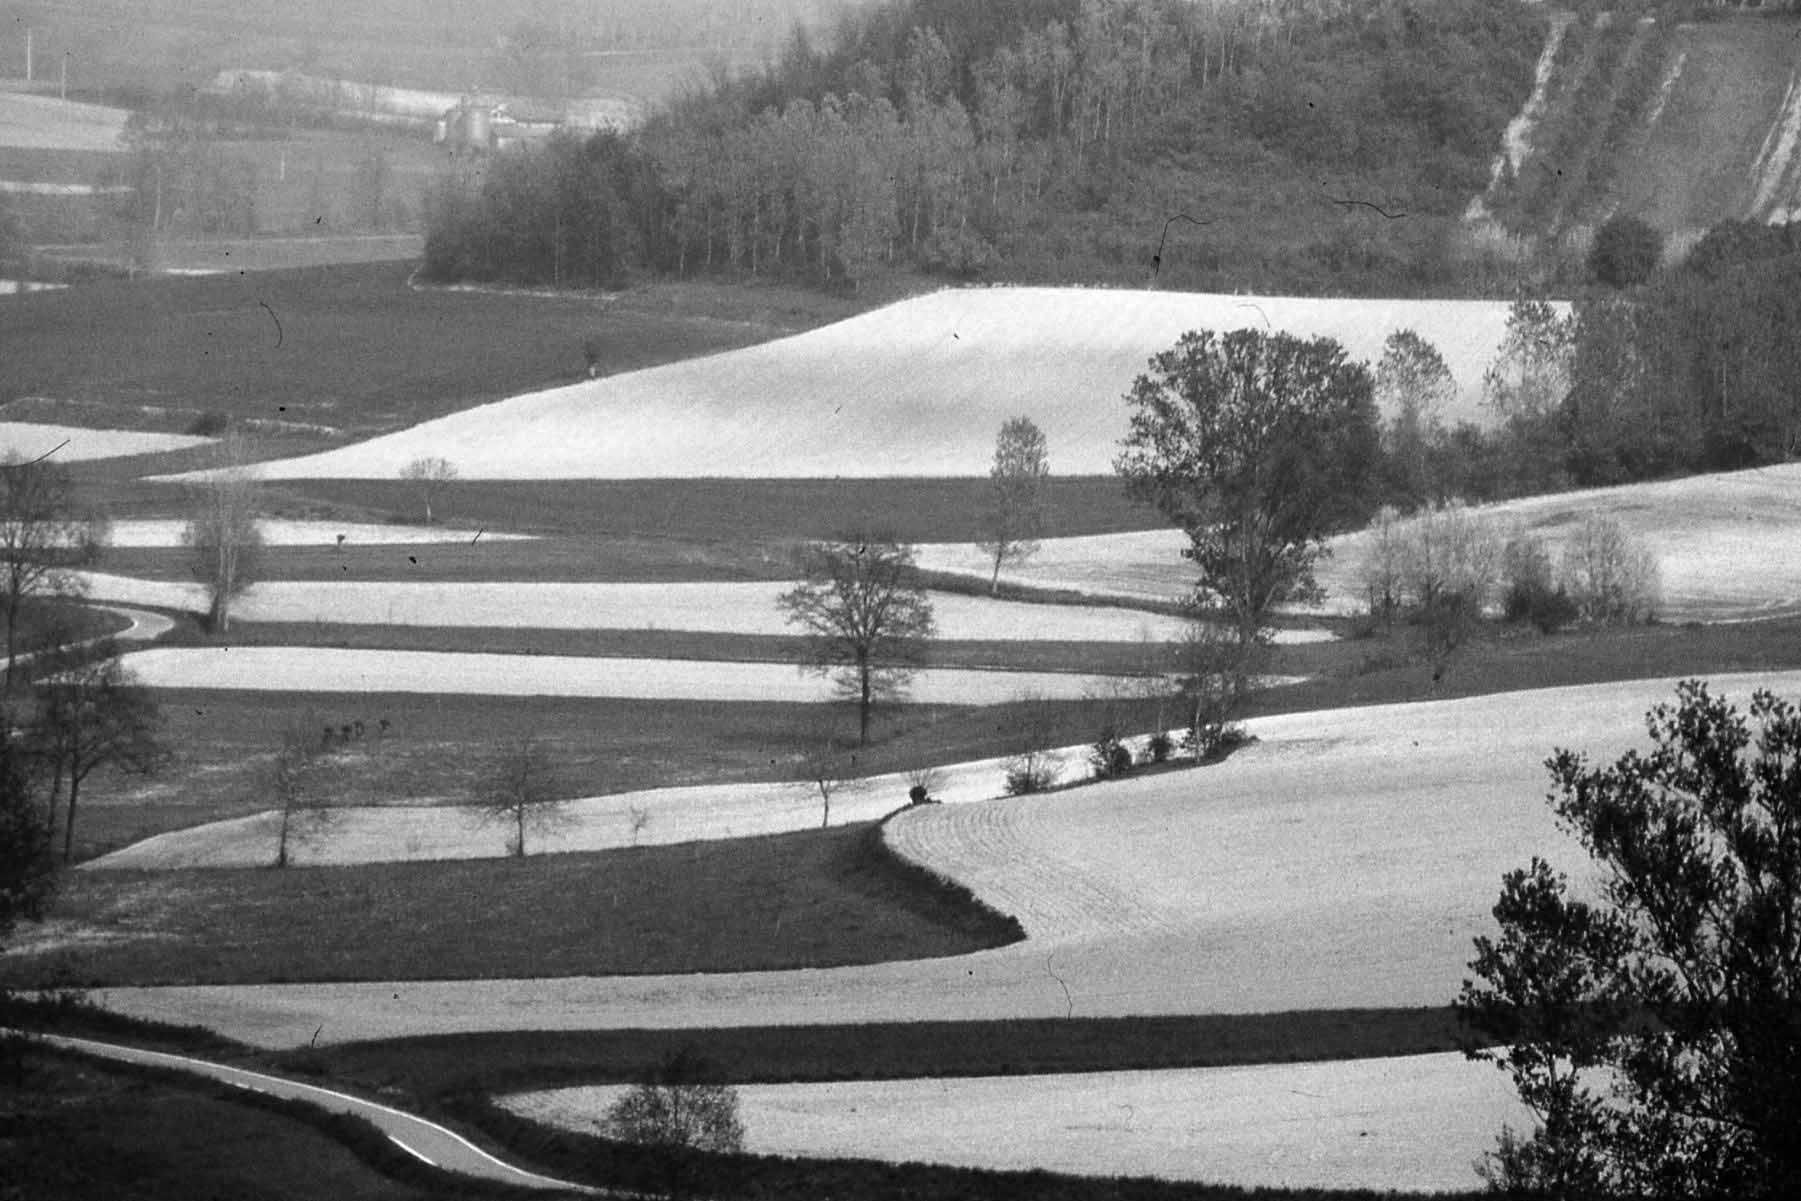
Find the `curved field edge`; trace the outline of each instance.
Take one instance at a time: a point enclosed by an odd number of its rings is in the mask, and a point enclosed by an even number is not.
[[[230,984],[505,978],[520,975],[644,975],[799,970],[931,960],[1005,946],[1024,937],[1017,922],[888,849],[878,823],[742,840],[506,859],[259,870],[77,872],[66,880],[56,919],[24,931],[0,964],[0,987]]]
[[[12,1144],[32,1163],[32,1197],[53,1198],[128,1194],[135,1198],[185,1198],[215,1194],[212,1187],[249,1188],[253,1177],[267,1182],[273,1169],[283,1173],[283,1197],[302,1195],[289,1190],[318,1173],[315,1184],[335,1197],[433,1198],[494,1201],[544,1195],[539,1192],[478,1181],[440,1169],[403,1149],[367,1119],[166,1068],[108,1059],[77,1050],[31,1042],[24,1049],[25,1071],[59,1089],[60,1105],[7,1123]],[[206,1132],[190,1141],[163,1135],[128,1140],[141,1149],[155,1148],[155,1161],[122,1151],[117,1124],[92,1121],[96,1106],[105,1107],[105,1084],[93,1085],[94,1076],[120,1081],[133,1112],[201,1111],[198,1127]],[[344,1179],[344,1168],[321,1163],[331,1157],[314,1139],[328,1139],[377,1179]],[[13,1096],[32,1097],[30,1088]]]

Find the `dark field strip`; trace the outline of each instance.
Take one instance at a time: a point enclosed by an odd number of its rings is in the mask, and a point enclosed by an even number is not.
[[[658,630],[519,629],[241,622],[234,626],[230,642],[234,646],[300,646],[441,652],[782,663],[798,665],[804,661],[805,640],[795,637],[744,635]],[[926,650],[925,667],[1130,674],[1144,671],[1157,649],[1130,642],[933,641]],[[207,639],[189,622],[180,636],[165,641],[205,644]]]
[[[1436,1008],[1315,1010],[1268,1014],[1088,1019],[1061,1019],[606,1031],[496,1032],[371,1041],[272,1054],[276,1068],[306,1063],[367,1087],[399,1087],[420,1097],[474,1087],[490,1094],[584,1083],[628,1083],[641,1078],[646,1069],[683,1050],[707,1063],[709,1078],[732,1083],[894,1079],[1189,1068],[1349,1059],[1458,1050],[1460,1025],[1448,1007]]]
[[[178,760],[166,773],[148,780],[97,772],[84,789],[74,848],[78,860],[95,857],[159,833],[268,809],[268,770],[284,729],[365,723],[365,739],[335,751],[322,768],[322,785],[338,804],[470,803],[482,788],[483,773],[499,754],[528,735],[541,740],[550,759],[549,786],[557,796],[582,797],[669,786],[796,779],[800,755],[829,733],[855,740],[855,713],[848,705],[609,700],[400,694],[298,694],[159,689],[167,743],[178,749]],[[864,772],[876,774],[1004,754],[1028,728],[1044,730],[1059,746],[1093,740],[1102,715],[1087,701],[1029,706],[913,706],[878,710],[869,745],[858,754]],[[1155,704],[1121,704],[1117,709],[1128,727],[1150,729],[1159,719]]]
[[[78,986],[499,978],[784,970],[943,957],[1001,945],[1022,937],[1017,924],[902,865],[886,851],[875,823],[717,842],[535,857],[268,870],[198,869],[175,872],[82,872],[64,877],[57,917],[118,936],[59,963],[54,953],[0,959],[0,983],[28,986],[65,971]],[[505,832],[493,830],[497,850]]]
[[[80,405],[83,424],[109,425],[108,414],[147,405],[165,408],[163,427],[179,431],[202,413],[323,425],[357,437],[386,432],[484,402],[584,377],[583,340],[598,338],[607,375],[761,342],[850,314],[857,306],[781,288],[731,290],[690,285],[648,289],[612,303],[588,294],[551,297],[410,289],[408,263],[384,263],[177,279],[114,280],[11,299],[0,311],[0,404],[24,397],[48,397]]]
[[[433,503],[439,518],[465,528],[485,526],[507,532],[678,539],[705,544],[829,539],[862,531],[886,533],[903,541],[973,542],[985,537],[992,504],[989,479],[961,478],[462,481],[449,484]],[[1157,528],[1166,524],[1154,511],[1129,502],[1118,479],[1111,476],[1052,476],[1047,489],[1052,511],[1046,537],[1099,534]],[[417,493],[399,480],[284,480],[278,487],[302,504],[390,514],[401,521],[420,517]]]

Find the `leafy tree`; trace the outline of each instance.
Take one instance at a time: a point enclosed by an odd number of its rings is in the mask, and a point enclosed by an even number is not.
[[[990,588],[991,596],[998,591],[998,577],[1003,565],[1022,562],[1036,552],[1048,513],[1047,489],[1049,470],[1045,436],[1030,418],[1021,416],[1006,420],[998,436],[990,475],[993,505],[989,521],[990,540],[981,544],[984,551],[992,557],[994,565]]]
[[[1551,490],[1562,483],[1566,445],[1557,421],[1572,384],[1574,334],[1572,321],[1559,315],[1549,302],[1521,296],[1510,308],[1505,333],[1498,354],[1484,376],[1484,401],[1501,420],[1505,452],[1504,460],[1512,477],[1507,489],[1518,494]]]
[[[619,1097],[598,1122],[601,1136],[660,1150],[731,1153],[743,1150],[744,1133],[736,1088],[706,1080],[707,1066],[685,1051],[669,1058]],[[663,1159],[664,1191],[672,1197],[688,1194],[691,1168],[679,1154]]]
[[[1313,572],[1327,536],[1368,514],[1379,435],[1369,372],[1350,362],[1334,340],[1240,329],[1220,336],[1210,331],[1185,333],[1174,348],[1151,359],[1151,373],[1139,377],[1125,399],[1133,408],[1129,431],[1115,465],[1133,499],[1153,505],[1188,535],[1191,545],[1185,553],[1199,568],[1198,596],[1224,604],[1244,645],[1257,641],[1274,606],[1317,596]]]
[[[1508,1130],[1488,1162],[1491,1180],[1511,1190],[1564,1197],[1786,1197],[1801,1185],[1801,945],[1801,713],[1765,690],[1752,695],[1749,716],[1692,679],[1679,685],[1675,705],[1658,704],[1646,719],[1652,746],[1599,768],[1566,749],[1550,758],[1553,808],[1598,865],[1599,887],[1574,896],[1568,881],[1541,858],[1506,875],[1495,911],[1500,935],[1481,938],[1456,1007],[1468,1025],[1496,1045],[1468,1052],[1507,1071],[1538,1122],[1529,1138]]]
[[[43,457],[28,460],[11,451],[0,459],[0,601],[6,624],[6,688],[11,691],[17,656],[17,632],[20,615],[31,597],[72,595],[79,592],[79,581],[70,569],[96,557],[106,537],[106,522],[82,507],[68,469]]]
[[[807,544],[798,556],[802,582],[777,597],[789,624],[799,627],[808,638],[807,659],[818,671],[837,674],[842,689],[857,700],[860,745],[866,745],[872,708],[876,700],[901,694],[911,673],[923,657],[923,643],[936,632],[931,603],[919,581],[913,547],[882,537],[851,537],[835,542]]]
[[[209,599],[208,626],[217,633],[228,632],[231,602],[253,582],[261,565],[262,540],[257,521],[261,506],[261,484],[250,465],[251,451],[243,435],[233,432],[221,441],[217,453],[219,466],[208,472],[192,491],[190,518],[184,532],[184,543],[191,549],[193,570],[206,587]]]
[[[1384,458],[1390,475],[1389,486],[1392,497],[1410,507],[1442,499],[1432,472],[1433,451],[1444,441],[1443,410],[1456,396],[1456,381],[1437,349],[1411,330],[1396,330],[1388,336],[1374,375],[1374,398],[1379,412],[1385,416],[1382,432]]]
[[[489,765],[477,806],[482,820],[504,824],[512,828],[507,840],[507,851],[512,857],[522,858],[527,855],[527,830],[545,832],[562,823],[566,801],[555,792],[548,749],[541,740],[528,735],[506,746]]]
[[[1627,215],[1617,215],[1604,222],[1596,232],[1588,260],[1590,272],[1598,281],[1612,288],[1627,288],[1646,282],[1656,270],[1662,256],[1663,236],[1642,219]]]
[[[402,480],[415,485],[423,503],[425,524],[433,524],[432,502],[435,495],[459,476],[455,465],[443,457],[431,456],[412,459],[401,471]]]
[[[52,779],[46,826],[54,828],[57,800],[65,778],[69,784],[63,829],[62,861],[70,862],[81,787],[95,769],[107,767],[136,772],[153,772],[168,756],[160,735],[162,717],[152,692],[138,684],[133,674],[122,664],[116,647],[108,641],[92,647],[77,647],[47,654],[42,661],[44,675],[34,689],[36,706],[29,739],[34,749],[51,767]]]

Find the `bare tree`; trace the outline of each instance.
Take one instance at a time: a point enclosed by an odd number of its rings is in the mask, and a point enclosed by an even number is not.
[[[809,739],[798,763],[809,785],[818,792],[822,806],[822,828],[829,827],[832,799],[840,793],[860,788],[865,783],[858,774],[858,757],[855,750],[839,738],[835,730],[828,724]]]
[[[990,594],[998,593],[998,576],[1003,566],[1023,561],[1036,552],[1048,515],[1047,485],[1049,474],[1046,440],[1041,430],[1028,417],[1009,418],[1003,425],[998,436],[991,473],[993,507],[989,519],[990,539],[980,544],[993,561]]]
[[[31,746],[50,767],[51,782],[47,821],[53,833],[58,800],[65,777],[69,785],[63,830],[63,862],[70,862],[81,787],[94,770],[104,767],[147,774],[164,764],[168,754],[160,737],[162,716],[154,697],[121,662],[116,646],[108,640],[94,646],[66,648],[45,654],[36,664],[45,671],[35,689],[35,716],[29,731]]]
[[[334,816],[321,779],[325,755],[320,723],[315,714],[308,712],[285,728],[268,776],[268,791],[277,804],[278,816],[276,853],[273,866],[283,869],[290,865],[293,848],[297,843],[313,838],[329,827]]]
[[[1654,616],[1661,593],[1659,568],[1654,554],[1639,540],[1629,535],[1616,519],[1596,514],[1587,518],[1563,545],[1560,582],[1584,621],[1603,624],[1637,624],[1650,621]]]
[[[1198,611],[1191,614],[1189,622],[1173,645],[1178,692],[1186,708],[1187,741],[1196,759],[1203,759],[1221,750],[1230,738],[1236,717],[1241,714],[1256,686],[1256,670],[1264,648],[1258,643],[1243,643],[1229,627]]]
[[[809,637],[808,661],[818,671],[836,674],[842,689],[858,701],[859,745],[867,745],[871,711],[877,699],[901,694],[913,669],[923,660],[923,642],[936,631],[930,601],[918,581],[913,548],[887,538],[847,538],[836,542],[808,544],[799,555],[802,582],[777,599],[790,624],[800,627]]]
[[[422,498],[425,522],[428,526],[433,523],[432,500],[444,487],[458,477],[457,469],[447,458],[435,457],[416,457],[401,470],[401,479],[416,486]]]
[[[6,688],[12,688],[20,617],[29,597],[78,595],[80,582],[70,569],[95,558],[106,537],[105,521],[81,508],[69,470],[43,457],[27,460],[12,451],[0,459],[0,600],[6,623]]]
[[[507,843],[508,854],[518,859],[528,854],[527,830],[543,833],[553,829],[564,821],[566,801],[554,791],[550,759],[545,743],[528,734],[508,744],[489,763],[477,805],[478,815],[485,823],[503,824],[510,828]]]
[[[219,464],[198,483],[192,494],[192,513],[183,540],[193,553],[193,570],[207,588],[209,600],[208,626],[217,633],[228,632],[231,602],[253,582],[260,566],[262,542],[257,522],[261,504],[261,484],[251,468],[251,445],[241,433],[232,432],[218,446]]]

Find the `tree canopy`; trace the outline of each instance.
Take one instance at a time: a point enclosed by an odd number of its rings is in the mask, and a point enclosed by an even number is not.
[[[1257,640],[1274,605],[1315,595],[1313,569],[1328,535],[1358,523],[1372,508],[1379,439],[1370,373],[1332,340],[1240,329],[1222,335],[1207,331],[1185,333],[1174,348],[1156,355],[1125,397],[1132,409],[1130,427],[1115,465],[1133,499],[1152,505],[1189,536],[1188,554],[1199,568],[1198,594],[1227,608],[1244,643]]]
[[[1651,751],[1632,751],[1601,768],[1564,749],[1551,757],[1552,806],[1599,867],[1599,887],[1575,896],[1568,880],[1540,858],[1506,876],[1495,912],[1500,935],[1476,939],[1477,954],[1456,1006],[1468,1024],[1497,1045],[1470,1053],[1506,1069],[1539,1122],[1528,1138],[1507,1131],[1490,1161],[1490,1175],[1504,1187],[1571,1197],[1790,1197],[1801,1186],[1801,916],[1801,715],[1791,703],[1759,690],[1746,715],[1693,679],[1680,684],[1675,705],[1659,704],[1648,716]]]

